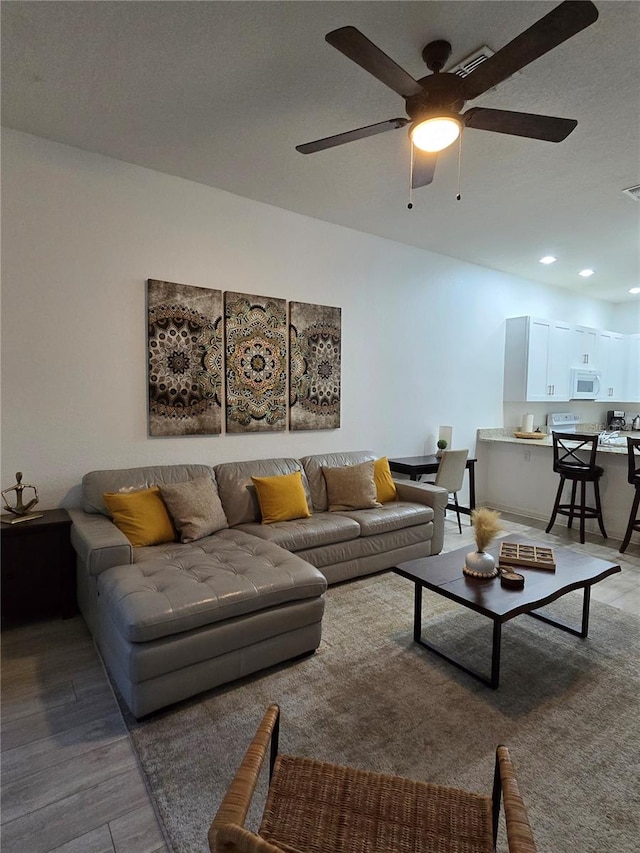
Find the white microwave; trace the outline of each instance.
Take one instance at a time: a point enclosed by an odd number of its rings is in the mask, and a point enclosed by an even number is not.
[[[579,368],[572,368],[571,373],[570,399],[577,399],[594,400],[599,396],[601,384],[601,372],[596,370],[586,370]]]

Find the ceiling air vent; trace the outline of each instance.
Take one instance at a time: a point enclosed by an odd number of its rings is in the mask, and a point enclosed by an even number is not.
[[[633,186],[622,190],[622,192],[626,194],[633,199],[640,202],[640,185],[636,185],[638,186]]]
[[[495,53],[495,52],[485,45],[475,51],[455,66],[448,69],[448,73],[456,74],[461,77],[466,77],[479,65]]]

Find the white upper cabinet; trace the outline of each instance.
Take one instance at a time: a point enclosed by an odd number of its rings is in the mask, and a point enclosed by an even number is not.
[[[559,321],[524,316],[506,319],[504,387],[504,401],[509,402],[540,401],[563,402],[571,400],[571,372],[573,368],[601,371],[602,376],[597,400],[610,402],[640,402],[640,335],[628,335],[579,326]]]
[[[640,403],[640,334],[627,335],[625,352],[627,368],[627,386],[625,400],[626,402]]]
[[[570,371],[576,344],[572,333],[574,328],[568,323],[529,317],[507,318],[506,325],[504,390],[504,401],[569,401]]]
[[[620,402],[630,400],[627,394],[628,375],[627,343],[627,336],[620,333],[605,331],[599,331],[597,337],[597,345],[595,366],[602,374],[599,394],[596,400],[611,402],[616,401]]]
[[[574,326],[572,333],[574,348],[572,361],[570,367],[586,368],[591,369],[599,369],[597,346],[598,342],[598,330],[592,328],[580,326]]]

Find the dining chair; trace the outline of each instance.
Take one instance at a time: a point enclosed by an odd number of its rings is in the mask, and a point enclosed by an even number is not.
[[[280,708],[274,704],[269,706],[210,826],[208,837],[210,853],[375,853],[494,853],[497,840],[501,799],[504,803],[507,848],[512,853],[535,853],[536,848],[527,814],[507,747],[497,746],[492,794],[480,795],[457,788],[337,765],[307,757],[279,754],[278,745]],[[268,794],[259,830],[255,833],[246,828],[245,822],[268,749],[270,753]]]
[[[425,481],[446,489],[448,493],[453,495],[455,511],[456,510],[459,532],[462,533],[462,529],[460,515],[457,493],[462,487],[463,479],[469,452],[468,448],[460,450],[443,450],[437,472],[434,480]]]

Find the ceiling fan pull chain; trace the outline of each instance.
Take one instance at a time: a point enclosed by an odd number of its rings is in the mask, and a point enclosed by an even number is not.
[[[409,202],[407,206],[409,210],[413,209],[412,195],[413,183],[414,159],[414,147],[412,143],[410,143],[410,164],[409,197]]]
[[[459,136],[458,157],[457,187],[456,201],[461,201],[460,185],[461,169],[461,159],[462,143],[462,139],[464,131],[462,130]]]

